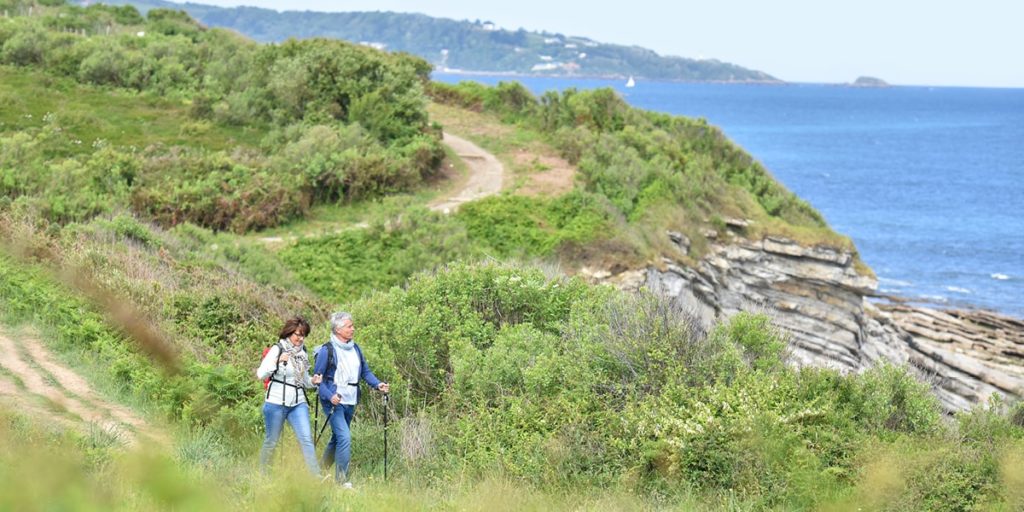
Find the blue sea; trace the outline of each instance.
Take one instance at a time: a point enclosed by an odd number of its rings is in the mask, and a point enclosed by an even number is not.
[[[624,88],[624,81],[516,77],[536,94],[551,89],[613,87],[635,107],[709,120],[766,166],[777,179],[824,214],[832,228],[852,238],[865,261],[878,273],[881,292],[939,306],[983,308],[1024,317],[1024,89],[929,87],[854,88],[819,84],[770,85],[696,84],[639,81],[634,88]],[[470,78],[491,85],[509,77],[435,74],[434,79],[451,83]]]

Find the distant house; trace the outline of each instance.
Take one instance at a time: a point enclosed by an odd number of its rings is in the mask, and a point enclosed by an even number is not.
[[[559,38],[555,37],[556,38],[545,38],[544,41],[545,44],[557,44],[562,42]]]
[[[498,30],[498,27],[492,22],[488,21],[483,23],[482,28],[487,31],[493,31]]]
[[[575,49],[578,47],[577,44],[571,43],[567,43],[569,44],[565,44],[565,48],[570,49]]]
[[[539,55],[540,60],[542,61],[549,62],[553,60],[553,58],[552,56],[544,55]]]
[[[586,59],[588,53],[582,52],[578,54],[578,58],[581,59]]]

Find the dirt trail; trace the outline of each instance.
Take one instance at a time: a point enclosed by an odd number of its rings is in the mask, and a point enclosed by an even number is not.
[[[86,429],[89,424],[95,424],[132,446],[144,440],[166,443],[166,437],[129,409],[103,398],[80,376],[58,362],[39,340],[28,336],[11,337],[0,332],[0,399],[21,411],[33,414],[45,414],[50,418],[75,428]]]
[[[443,142],[451,148],[468,166],[469,174],[463,185],[444,197],[436,199],[427,205],[431,210],[446,213],[451,213],[463,203],[500,193],[504,178],[504,166],[494,155],[484,150],[467,140],[445,132],[443,136]],[[261,242],[273,244],[294,240],[301,237],[292,236],[288,237],[274,236],[259,238]],[[336,229],[335,233],[348,229],[362,229],[368,227],[368,223],[362,222],[356,224]]]
[[[504,176],[504,168],[500,161],[492,154],[484,150],[467,140],[445,132],[443,141],[461,158],[465,161],[469,170],[469,179],[461,189],[455,191],[447,197],[433,201],[429,206],[432,210],[448,213],[454,210],[463,203],[499,193],[502,187]]]

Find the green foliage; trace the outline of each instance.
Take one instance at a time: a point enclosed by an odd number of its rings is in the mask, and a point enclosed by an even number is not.
[[[550,257],[558,251],[582,245],[601,237],[611,222],[607,208],[600,197],[577,191],[555,198],[534,198],[506,195],[492,197],[462,205],[457,213],[450,216],[415,207],[406,199],[385,199],[367,229],[349,229],[323,236],[302,238],[281,249],[278,254],[280,260],[305,286],[332,301],[351,300],[371,291],[401,285],[416,272],[435,269],[454,261],[471,261],[484,257]]]
[[[495,87],[485,87],[473,82],[463,82],[456,85],[432,84],[428,91],[436,101],[493,114],[507,123],[516,123],[524,128],[537,130],[558,148],[567,160],[577,165],[587,191],[604,196],[627,218],[635,222],[667,206],[681,210],[689,217],[706,218],[726,212],[755,219],[776,218],[787,224],[827,231],[823,218],[807,204],[776,182],[764,168],[705,121],[643,111],[630,107],[612,89],[551,91],[536,99],[518,84],[502,83]]]
[[[784,334],[774,327],[767,316],[741,312],[730,319],[728,323],[720,326],[713,335],[725,337],[742,348],[744,356],[749,365],[755,370],[768,371],[780,369],[787,343]]]
[[[470,247],[465,228],[442,214],[427,211],[421,207],[408,208],[408,204],[399,200],[389,200],[380,214],[367,229],[351,229],[323,237],[301,239],[278,252],[281,261],[291,269],[302,283],[328,300],[339,302],[351,300],[369,291],[399,285],[416,272],[441,266],[450,261],[475,256],[474,250]]]
[[[782,340],[763,315],[739,314],[706,334],[672,305],[649,295],[628,295],[572,279],[549,277],[537,269],[491,264],[444,264],[446,248],[436,245],[406,257],[437,262],[437,271],[413,275],[405,286],[356,297],[357,287],[340,289],[332,298],[356,316],[357,338],[376,374],[392,384],[393,436],[392,471],[439,485],[498,474],[542,489],[617,487],[660,496],[694,491],[709,496],[730,493],[751,508],[819,508],[876,487],[890,508],[960,510],[1002,500],[1002,482],[1016,481],[998,447],[1021,440],[1024,431],[1012,422],[1014,412],[999,404],[959,417],[955,432],[943,428],[936,400],[902,370],[887,366],[858,375],[785,367]],[[103,369],[119,387],[160,406],[165,415],[206,433],[185,445],[182,457],[206,471],[232,471],[225,453],[251,453],[258,444],[260,390],[250,371],[284,315],[302,313],[314,318],[314,337],[327,339],[320,322],[327,307],[277,289],[246,284],[228,260],[217,264],[209,247],[229,240],[185,223],[167,234],[123,215],[65,229],[60,238],[46,241],[63,248],[69,265],[79,265],[120,295],[131,297],[172,333],[181,350],[183,374],[164,376],[86,303],[39,272],[7,260],[0,268],[0,296],[8,319],[30,318],[52,330],[56,347],[104,360]],[[285,252],[312,262],[317,252],[354,258],[363,248],[376,263],[324,262],[309,275],[352,274],[387,263],[419,237],[439,243],[438,225],[459,232],[457,219],[416,210],[398,215],[407,205],[395,201],[369,227],[326,237],[337,246],[312,248],[299,241]],[[356,466],[361,474],[379,471],[380,402],[365,394],[356,431]],[[108,461],[102,437],[93,437],[91,461]],[[894,462],[874,455],[873,447],[902,454]],[[875,486],[872,479],[880,472],[897,483]],[[141,273],[151,276],[144,284],[131,277]],[[393,267],[395,276],[417,266]]]
[[[248,437],[256,432],[260,423],[258,383],[251,376],[263,347],[273,342],[283,317],[323,310],[317,303],[287,291],[254,285],[240,280],[228,261],[222,267],[175,238],[124,216],[66,228],[58,240],[52,240],[9,217],[2,219],[7,230],[14,226],[28,239],[58,246],[64,259],[60,264],[101,281],[114,301],[130,300],[152,317],[139,320],[163,327],[179,350],[182,372],[174,376],[163,372],[131,343],[131,337],[110,327],[95,304],[76,298],[76,294],[39,269],[5,259],[0,262],[0,300],[7,323],[30,322],[52,333],[47,336],[61,350],[73,352],[83,361],[95,363],[103,360],[102,370],[117,387],[156,406],[164,415],[192,426],[208,428],[240,443],[234,448],[248,450]]]
[[[863,426],[872,431],[885,431],[924,434],[936,432],[940,426],[940,410],[927,385],[917,380],[902,369],[884,365],[875,367],[864,373],[857,386],[852,390],[856,397],[852,402],[855,407],[854,413]]]
[[[165,226],[188,221],[218,230],[245,231],[272,226],[303,216],[312,203],[357,200],[411,189],[433,174],[443,156],[438,135],[428,124],[422,83],[426,75],[422,61],[408,55],[392,55],[339,41],[308,40],[261,46],[218,30],[207,30],[182,11],[151,9],[144,21],[133,7],[59,6],[36,17],[18,17],[0,29],[0,63],[45,70],[46,74],[4,68],[0,99],[12,98],[14,108],[0,108],[0,138],[10,131],[27,132],[34,140],[10,140],[20,148],[16,167],[10,151],[0,166],[7,195],[53,221],[68,223],[127,207]],[[259,135],[269,123],[288,127],[264,138],[263,148],[240,148],[229,134]],[[71,80],[111,88],[106,92],[74,85]],[[60,98],[73,95],[73,112]],[[31,78],[44,83],[41,98]],[[185,113],[195,119],[173,119]]]
[[[611,221],[607,209],[599,196],[576,191],[553,199],[507,195],[490,197],[463,205],[457,213],[458,219],[463,222],[470,237],[473,241],[503,256],[541,256],[550,254],[555,248],[568,243],[583,244],[601,236]]]

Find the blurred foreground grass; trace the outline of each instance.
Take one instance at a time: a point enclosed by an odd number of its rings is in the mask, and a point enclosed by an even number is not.
[[[244,510],[468,510],[491,511],[699,509],[698,503],[684,496],[660,504],[646,501],[622,490],[579,493],[540,490],[502,477],[456,480],[439,487],[420,482],[414,475],[402,475],[385,482],[378,475],[356,480],[356,490],[345,490],[306,474],[289,431],[285,434],[269,475],[262,475],[255,466],[255,459],[228,454],[215,439],[202,433],[183,433],[170,451],[160,446],[144,446],[128,451],[119,437],[96,427],[80,434],[15,412],[7,405],[0,407],[0,510],[34,511],[183,510],[201,511]]]

